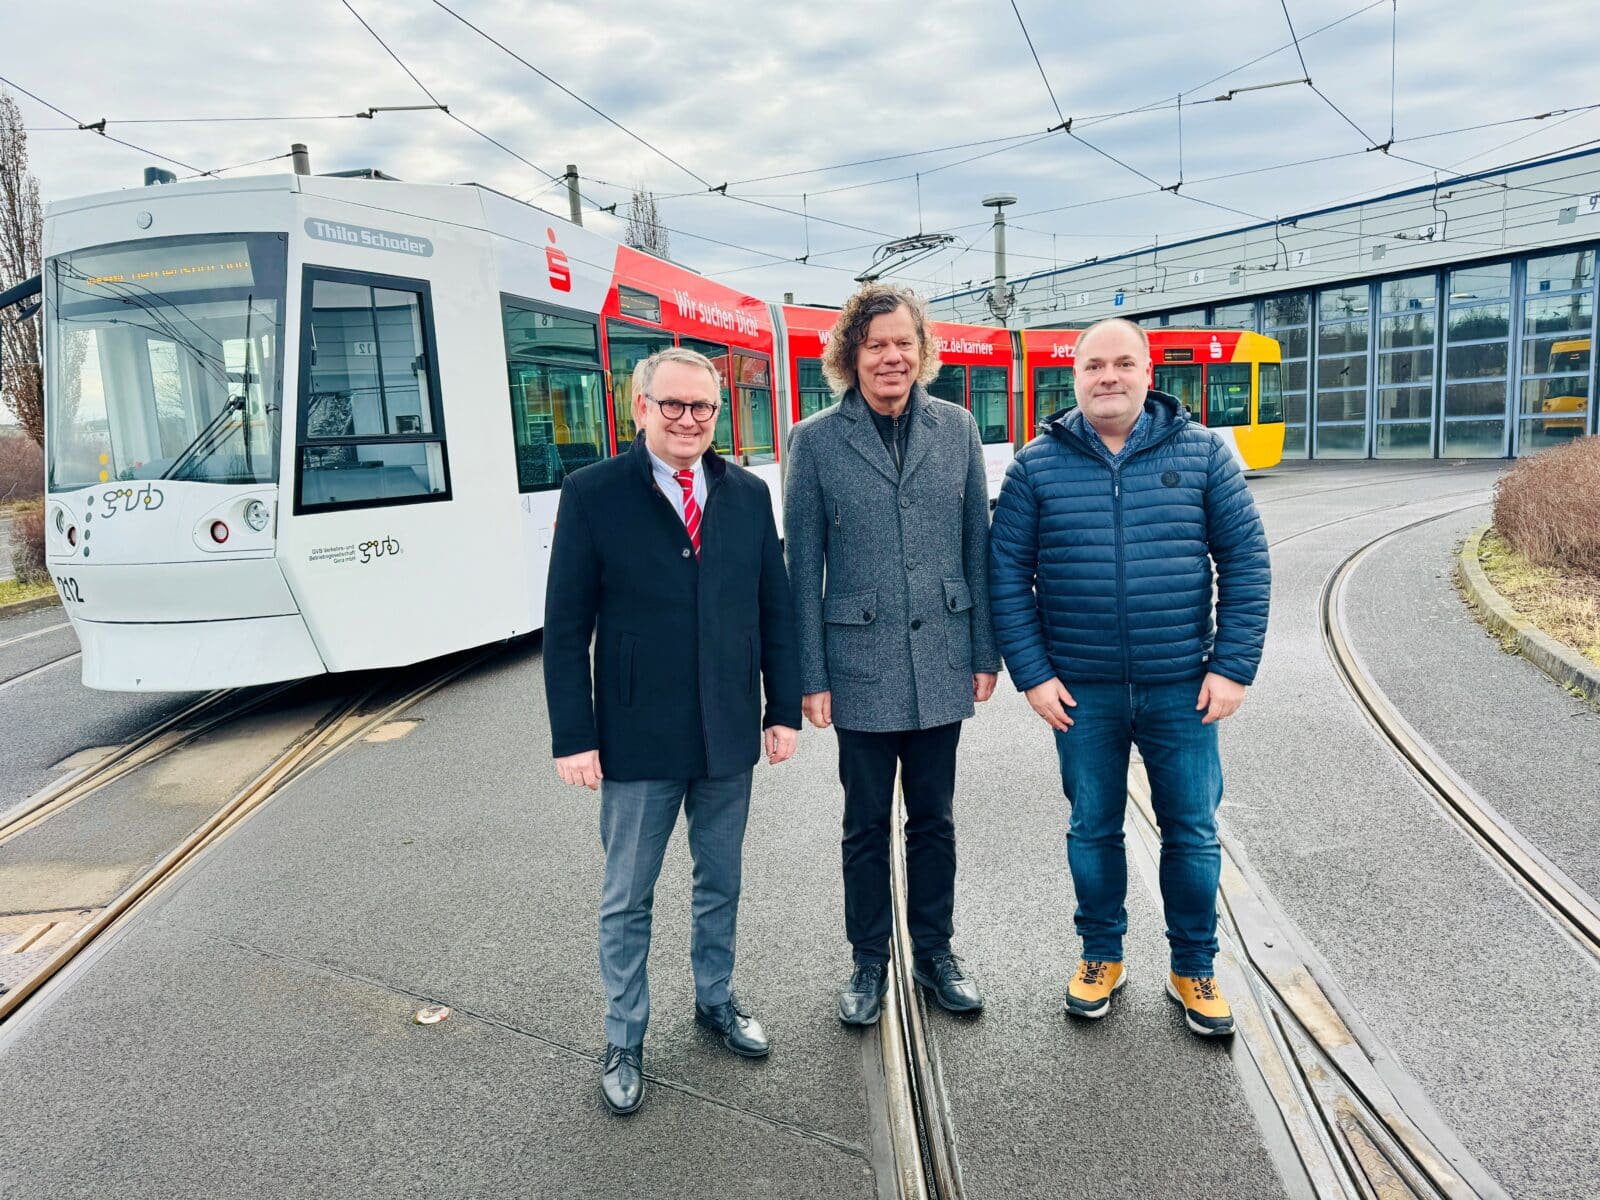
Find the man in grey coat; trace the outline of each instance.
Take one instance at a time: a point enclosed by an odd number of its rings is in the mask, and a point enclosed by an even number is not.
[[[910,290],[870,282],[846,303],[827,342],[822,369],[841,401],[796,425],[791,434],[785,492],[786,545],[799,634],[804,715],[818,728],[836,727],[845,800],[842,844],[846,929],[855,966],[839,998],[839,1017],[846,1024],[873,1025],[881,1015],[892,924],[889,857],[891,816],[897,761],[905,800],[908,909],[914,977],[947,1010],[973,1013],[984,1004],[976,984],[950,947],[956,862],[953,808],[956,751],[962,722],[993,692],[1000,662],[991,626],[986,563],[990,514],[980,434],[971,413],[929,396],[925,388],[939,367],[923,303]]]

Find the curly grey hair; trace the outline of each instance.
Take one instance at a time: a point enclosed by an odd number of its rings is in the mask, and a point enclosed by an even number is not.
[[[916,381],[925,387],[935,379],[941,366],[937,342],[928,332],[929,320],[924,301],[911,289],[880,282],[868,282],[848,299],[835,322],[824,350],[821,362],[823,373],[834,395],[841,395],[857,384],[856,360],[873,318],[892,313],[903,307],[909,310],[914,320],[918,336],[920,369]]]

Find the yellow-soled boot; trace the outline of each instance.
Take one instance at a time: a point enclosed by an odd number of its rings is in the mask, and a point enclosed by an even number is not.
[[[1109,1009],[1113,993],[1126,982],[1124,963],[1081,960],[1068,986],[1065,1007],[1069,1015],[1092,1019],[1103,1017]]]
[[[1234,1033],[1234,1025],[1231,1010],[1220,989],[1214,976],[1188,977],[1169,973],[1167,988],[1168,995],[1183,1007],[1187,1026],[1196,1035],[1208,1037],[1228,1036]]]

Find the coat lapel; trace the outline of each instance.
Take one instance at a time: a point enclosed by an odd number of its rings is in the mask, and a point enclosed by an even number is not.
[[[896,471],[888,452],[867,411],[865,401],[853,389],[847,392],[840,405],[840,414],[852,422],[846,440],[864,458],[891,482],[898,483],[900,476]]]
[[[916,418],[910,431],[909,443],[901,475],[902,479],[909,478],[927,456],[935,439],[935,433],[940,420],[936,407],[919,384],[915,398]]]

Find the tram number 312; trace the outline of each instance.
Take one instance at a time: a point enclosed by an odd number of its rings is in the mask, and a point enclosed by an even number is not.
[[[78,583],[74,578],[57,576],[55,581],[64,599],[72,603],[80,604],[84,603]]]

